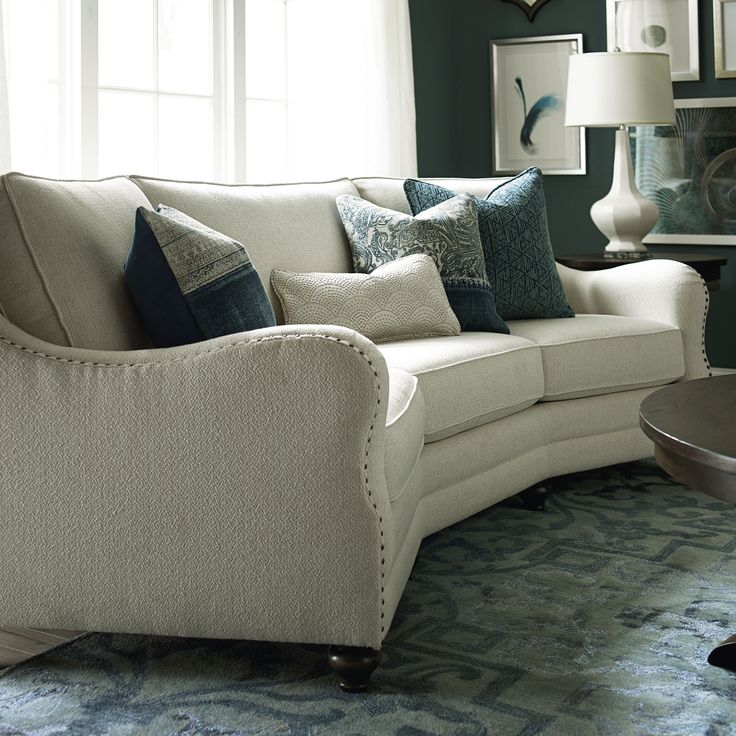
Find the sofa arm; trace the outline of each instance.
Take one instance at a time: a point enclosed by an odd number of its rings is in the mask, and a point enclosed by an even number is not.
[[[0,540],[0,624],[57,628],[326,643],[379,647],[383,636],[382,579],[392,537],[390,508],[383,471],[383,445],[389,378],[383,358],[371,342],[353,331],[336,327],[308,326],[270,328],[176,348],[117,353],[55,347],[29,336],[0,317]]]
[[[679,262],[657,259],[628,264],[604,270],[587,272],[556,264],[568,299],[575,312],[618,315],[653,320],[677,327],[682,332],[685,364],[685,380],[711,375],[705,349],[704,333],[709,301],[708,291],[703,280],[695,270]]]

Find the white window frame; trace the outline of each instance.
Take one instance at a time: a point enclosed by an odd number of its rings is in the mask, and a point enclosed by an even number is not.
[[[158,90],[158,68],[154,74],[154,84],[152,89],[101,85],[98,76],[98,4],[99,0],[59,0],[59,90],[60,118],[63,122],[59,129],[62,174],[80,175],[87,180],[99,177],[99,93],[104,90],[148,94],[154,97],[155,125],[154,136],[158,137],[158,118],[159,100],[170,93]],[[249,96],[246,86],[246,0],[210,0],[212,9],[213,78],[211,95],[177,93],[172,96],[211,99],[213,104],[213,179],[219,182],[247,182],[247,105],[252,99],[284,104],[288,130],[288,74],[285,83],[286,92],[283,98],[258,98]],[[287,38],[289,0],[269,0],[285,5],[283,37]],[[154,33],[157,38],[158,2],[154,0]],[[288,134],[282,144],[288,147]],[[158,151],[157,138],[153,149]]]

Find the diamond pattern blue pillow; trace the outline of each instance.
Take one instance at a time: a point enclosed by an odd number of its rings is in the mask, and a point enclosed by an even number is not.
[[[508,334],[510,329],[497,314],[493,294],[485,274],[483,251],[480,239],[477,208],[471,194],[454,196],[415,217],[379,206],[355,196],[343,195],[337,198],[337,205],[352,251],[355,270],[359,273],[370,273],[381,265],[405,256],[419,253],[430,256],[438,268],[449,303],[463,330],[487,331]]]
[[[154,347],[164,347],[192,343],[224,335],[275,325],[275,318],[269,299],[244,247],[239,243],[172,208],[160,205],[155,212],[140,206],[136,212],[134,239],[125,266],[125,283]]]
[[[486,273],[495,297],[498,314],[504,319],[574,317],[574,312],[568,303],[555,263],[548,230],[542,174],[538,168],[530,168],[491,191],[485,199],[476,198],[479,226],[484,255]],[[416,215],[455,196],[455,192],[433,184],[408,178],[403,185],[411,211]]]

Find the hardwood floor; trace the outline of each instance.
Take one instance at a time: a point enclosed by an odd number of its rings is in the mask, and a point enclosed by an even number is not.
[[[0,670],[9,666],[20,662],[79,635],[79,632],[18,628],[2,628],[0,632]]]

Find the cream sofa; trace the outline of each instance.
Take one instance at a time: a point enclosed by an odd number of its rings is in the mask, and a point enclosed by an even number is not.
[[[354,331],[327,325],[280,326],[170,349],[150,349],[122,285],[123,263],[132,238],[135,207],[165,203],[243,242],[266,285],[273,267],[296,271],[352,271],[349,250],[335,207],[336,195],[357,194],[386,207],[407,211],[400,180],[371,178],[273,186],[233,186],[121,177],[96,182],[62,182],[9,174],[0,185],[0,535],[0,625],[333,644],[331,660],[347,690],[366,686],[423,537],[556,475],[647,457],[653,448],[638,427],[638,405],[654,386],[708,375],[702,337],[708,294],[696,272],[676,262],[653,260],[589,274],[558,267],[576,318],[510,322],[511,335],[476,333],[375,345]],[[498,180],[436,180],[456,190],[485,195]]]

